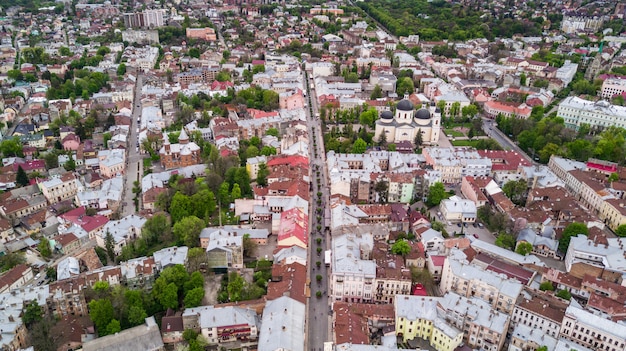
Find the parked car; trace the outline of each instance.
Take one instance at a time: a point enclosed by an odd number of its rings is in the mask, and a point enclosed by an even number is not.
[[[477,239],[479,239],[479,235],[475,233],[475,234],[472,235]]]
[[[475,228],[477,228],[477,223],[473,222],[475,223],[472,223],[472,226]]]
[[[481,223],[478,223],[479,228],[483,228],[485,226]]]

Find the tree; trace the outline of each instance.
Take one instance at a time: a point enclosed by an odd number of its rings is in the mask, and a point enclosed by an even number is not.
[[[374,190],[376,191],[380,203],[386,203],[388,198],[388,190],[389,186],[388,182],[384,180],[379,180],[375,185]]]
[[[397,83],[396,93],[400,96],[404,96],[406,94],[412,94],[414,91],[414,85],[413,80],[409,77],[405,77],[398,80]]]
[[[512,250],[514,249],[516,243],[515,238],[512,234],[504,233],[500,233],[496,239],[495,244],[500,247]]]
[[[416,134],[414,139],[414,143],[415,151],[419,150],[423,143],[423,137],[421,128],[419,128]]]
[[[108,263],[108,258],[106,250],[101,247],[97,246],[95,247],[95,251],[99,259],[103,266],[106,266]]]
[[[21,186],[25,186],[29,184],[29,180],[28,176],[21,166],[22,165],[18,166],[18,169],[16,177],[16,183]]]
[[[128,314],[128,322],[129,322],[131,326],[135,326],[140,325],[144,323],[147,316],[147,314],[145,310],[142,306],[132,305],[129,307]]]
[[[267,184],[267,178],[269,175],[269,171],[266,164],[265,163],[261,163],[257,172],[257,177],[256,181],[259,186],[266,186]]]
[[[540,282],[540,287],[539,287],[541,291],[554,291],[555,289],[551,281],[545,281],[541,283]]]
[[[242,197],[241,189],[238,183],[235,183],[233,186],[231,193],[232,200],[243,198]]]
[[[0,272],[3,272],[13,268],[18,265],[21,264],[25,263],[26,261],[23,255],[19,253],[14,252],[0,257]]]
[[[375,121],[377,117],[377,113],[376,109],[372,108],[361,113],[359,117],[359,122],[364,126],[373,126]]]
[[[161,293],[155,296],[157,300],[161,305],[163,309],[169,309],[167,308],[178,309],[178,286],[174,283],[169,283],[163,290]]]
[[[569,301],[570,300],[572,296],[570,292],[567,290],[564,289],[560,290],[554,295],[558,297]]]
[[[171,205],[169,206],[169,210],[173,223],[176,223],[182,219],[182,218],[190,216],[194,211],[191,201],[190,197],[180,192],[176,192],[176,193],[172,198]]]
[[[116,319],[112,319],[107,326],[106,331],[107,329],[107,335],[111,335],[117,333],[121,331],[121,327],[120,322]]]
[[[228,297],[229,301],[233,302],[242,301],[242,296],[244,285],[244,281],[242,277],[235,272],[231,272],[228,277],[228,283],[227,287]]]
[[[33,323],[41,321],[43,318],[43,307],[39,306],[36,300],[31,300],[33,301],[28,302],[24,307],[22,318],[23,323],[27,326],[31,326]]]
[[[53,316],[47,316],[41,320],[32,324],[28,329],[28,342],[35,350],[42,351],[56,351],[60,345],[61,335],[53,331],[53,327],[57,324]]]
[[[352,153],[357,154],[362,154],[366,151],[367,147],[367,143],[362,139],[361,138],[357,138],[357,139],[354,143],[352,149]]]
[[[17,136],[12,138],[6,138],[0,142],[0,152],[6,157],[23,157],[22,148],[22,144]]]
[[[173,226],[172,231],[178,243],[190,247],[195,247],[199,245],[199,236],[202,230],[205,226],[205,222],[201,219],[195,216],[189,216],[182,219]]]
[[[114,317],[114,309],[112,304],[109,299],[98,299],[96,300],[92,300],[89,304],[89,315],[95,326],[100,336],[107,335],[107,327],[111,321]]]
[[[260,152],[261,155],[266,156],[276,155],[277,153],[277,149],[271,146],[263,146]]]
[[[411,250],[411,246],[409,244],[405,239],[400,239],[402,240],[398,240],[392,245],[391,250],[391,252],[396,255],[400,255],[404,257],[405,257],[409,254]]]
[[[524,205],[525,201],[525,197],[524,196],[526,192],[527,188],[527,182],[524,178],[516,181],[509,181],[503,185],[502,190],[506,196],[510,198],[515,204],[520,206]]]
[[[122,63],[118,65],[117,72],[116,72],[118,76],[123,76],[126,72],[126,65],[123,63]]]
[[[525,73],[521,73],[520,78],[520,84],[521,86],[525,86],[526,85],[527,77]]]
[[[533,249],[532,244],[531,244],[527,242],[521,242],[517,244],[517,247],[515,251],[517,253],[524,256],[528,255],[532,250]]]
[[[370,99],[373,100],[380,98],[382,98],[382,88],[379,86],[381,85],[376,84],[370,96]]]
[[[255,253],[256,253],[257,243],[253,240],[250,238],[250,234],[244,234],[243,239],[243,251],[244,257],[248,257],[250,258],[254,257]]]
[[[542,346],[536,349],[535,351],[549,351],[547,346],[543,345],[545,346]]]
[[[197,307],[201,304],[202,300],[204,297],[205,291],[203,287],[198,287],[200,288],[195,288],[187,292],[185,296],[184,301],[185,308]]]
[[[70,155],[69,159],[65,163],[63,166],[64,167],[66,171],[75,171],[76,169],[76,163],[72,155]]]
[[[46,237],[42,237],[37,247],[39,252],[43,258],[49,258],[52,254],[52,253],[49,240]]]
[[[387,136],[384,130],[379,136],[378,141],[378,145],[383,147],[386,146],[387,142]]]
[[[619,237],[626,237],[626,224],[622,224],[615,230],[615,234]]]
[[[280,134],[279,133],[278,129],[274,128],[269,128],[265,133],[265,135],[276,136],[274,137],[279,137]]]
[[[112,261],[116,260],[115,259],[115,255],[114,246],[115,245],[113,236],[112,235],[108,230],[105,237],[105,247],[108,258]]]
[[[445,191],[445,187],[442,182],[437,182],[429,187],[429,192],[426,203],[429,207],[433,207],[440,204],[442,200],[447,199],[450,195]]]
[[[258,148],[256,146],[252,145],[251,145],[247,147],[244,154],[246,159],[252,158],[258,156],[259,156],[260,152]]]
[[[559,241],[559,251],[566,254],[572,236],[577,236],[580,234],[587,236],[589,232],[587,227],[584,223],[574,222],[566,227],[563,231],[561,237]]]

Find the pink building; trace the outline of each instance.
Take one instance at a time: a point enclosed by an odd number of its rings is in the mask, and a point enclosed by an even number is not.
[[[74,133],[70,133],[65,136],[61,142],[62,146],[65,151],[70,151],[68,150],[74,151],[78,150],[78,149],[80,145],[80,137]]]
[[[186,37],[189,39],[194,39],[208,41],[216,41],[217,39],[214,29],[210,28],[211,27],[208,27],[204,28],[187,28],[186,31]]]
[[[279,103],[280,109],[288,109],[286,110],[299,109],[304,108],[304,97],[302,92],[300,89],[296,89],[296,91],[290,91],[279,94]]]
[[[278,235],[278,246],[282,247],[297,246],[304,248],[307,248],[308,244],[308,235],[307,231],[308,225],[308,216],[301,208],[293,208],[286,211],[281,214],[281,218],[280,227]]]

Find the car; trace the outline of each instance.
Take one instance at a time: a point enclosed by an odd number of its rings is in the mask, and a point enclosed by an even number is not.
[[[457,223],[457,226],[460,227],[463,225],[461,223]]]
[[[485,226],[481,223],[478,223],[479,228],[483,228]]]
[[[477,239],[479,239],[479,235],[477,234],[473,234],[473,236]]]
[[[477,223],[472,223],[472,226],[475,228],[477,228]]]
[[[463,223],[464,227],[467,228],[468,227],[468,223]]]

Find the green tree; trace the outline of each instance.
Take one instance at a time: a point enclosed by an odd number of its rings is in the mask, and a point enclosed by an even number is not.
[[[423,137],[421,127],[417,132],[414,139],[414,145],[416,152],[422,146],[423,142]]]
[[[131,326],[135,326],[143,324],[145,322],[145,318],[147,318],[147,314],[144,308],[140,306],[135,305],[131,305],[129,308],[128,313],[128,322],[129,322]]]
[[[194,47],[193,47],[188,50],[188,55],[192,58],[200,58],[201,53],[199,49]]]
[[[406,94],[412,94],[414,91],[414,84],[412,79],[408,77],[405,77],[398,80],[397,83],[396,93],[400,96],[404,96]]]
[[[238,183],[235,183],[233,186],[231,193],[231,196],[233,200],[242,198],[242,195],[240,187]]]
[[[0,142],[0,152],[6,157],[23,157],[22,148],[22,144],[17,136],[12,138],[6,138]]]
[[[429,192],[427,198],[427,205],[430,207],[436,206],[440,204],[442,200],[447,199],[450,195],[445,191],[445,187],[442,182],[437,182],[429,187]]]
[[[243,247],[243,251],[244,257],[250,257],[250,258],[254,257],[257,248],[257,244],[254,240],[250,238],[250,234],[244,234],[243,239],[243,244],[242,242]]]
[[[190,216],[194,211],[191,201],[190,197],[180,192],[175,192],[177,193],[173,196],[169,210],[173,223],[176,223],[182,219],[182,218]]]
[[[563,231],[561,237],[559,241],[559,252],[566,253],[568,248],[572,237],[576,236],[580,234],[587,236],[589,232],[587,227],[584,223],[574,222],[566,227]]]
[[[405,257],[410,253],[411,249],[411,247],[409,243],[404,239],[399,239],[401,240],[398,240],[393,244],[391,248],[391,252],[396,255],[399,255]]]
[[[615,234],[619,237],[626,237],[626,224],[622,224],[615,230]]]
[[[496,239],[495,244],[500,247],[512,250],[514,249],[516,243],[515,238],[512,234],[504,233],[500,233]]]
[[[228,283],[227,288],[228,298],[230,302],[234,302],[241,301],[242,299],[243,290],[245,281],[243,279],[239,274],[233,272],[228,275]]]
[[[521,255],[525,256],[532,252],[533,247],[531,246],[533,245],[527,242],[520,242],[517,246],[515,252]]]
[[[258,148],[256,146],[252,145],[251,145],[246,148],[245,154],[244,154],[246,159],[252,158],[258,156],[259,156],[260,153]]]
[[[554,291],[555,289],[551,281],[545,281],[541,283],[540,284],[540,290],[543,291]]]
[[[526,83],[527,77],[525,73],[521,73],[520,78],[520,85],[522,86],[526,86]]]
[[[175,283],[169,283],[165,287],[161,293],[155,296],[157,300],[161,305],[163,309],[169,309],[167,308],[178,309],[178,288]]]
[[[16,183],[21,186],[25,186],[29,184],[29,180],[28,176],[24,170],[21,166],[18,166],[18,169],[16,177]]]
[[[570,300],[572,296],[571,294],[568,290],[562,289],[563,290],[559,290],[555,295],[556,296],[569,301]]]
[[[265,133],[265,135],[276,136],[274,137],[279,137],[280,134],[279,133],[278,129],[274,128],[269,128]]]
[[[267,156],[276,155],[277,153],[277,149],[271,146],[263,146],[263,147],[260,152],[260,155]]]
[[[357,138],[357,139],[354,143],[352,149],[352,153],[357,154],[364,154],[367,148],[367,144],[363,139],[359,138]]]
[[[503,185],[502,190],[507,197],[511,199],[516,205],[523,206],[525,202],[525,195],[528,185],[526,179],[522,179],[515,181],[509,181]]]
[[[190,247],[194,247],[199,246],[199,236],[201,232],[205,227],[205,222],[201,219],[195,216],[189,216],[183,218],[178,222],[173,225],[172,231],[178,243]]]
[[[29,327],[34,323],[41,321],[43,318],[43,313],[44,311],[42,307],[38,305],[37,300],[33,300],[25,304],[23,312],[22,319],[23,323],[28,327]]]
[[[107,326],[106,331],[107,331],[107,335],[111,335],[117,333],[121,331],[121,326],[120,322],[116,319],[112,319]]]
[[[370,96],[370,99],[373,100],[377,99],[382,98],[382,88],[379,86],[381,85],[376,84]]]
[[[39,252],[43,258],[49,258],[52,254],[52,253],[49,240],[46,237],[42,237],[37,247]]]
[[[113,236],[108,230],[105,237],[105,249],[107,253],[108,257],[111,261],[115,261],[115,256],[114,245],[115,245]]]
[[[65,163],[63,166],[64,167],[66,171],[75,171],[76,169],[76,163],[73,156],[71,154],[69,158]]]
[[[15,253],[11,253],[1,256],[0,259],[0,271],[3,272],[13,268],[18,265],[21,264],[25,263],[26,261],[23,255],[19,253],[13,252]]]
[[[115,314],[113,306],[109,299],[99,299],[93,300],[89,303],[89,315],[95,326],[100,336],[107,335],[107,327],[113,318]]]
[[[204,297],[205,291],[203,287],[198,287],[200,288],[195,288],[187,292],[184,298],[184,302],[185,308],[188,308],[200,306]]]
[[[549,351],[547,346],[542,346],[538,348],[534,351]]]
[[[227,205],[231,202],[230,189],[230,184],[225,181],[221,183],[218,193],[218,198],[221,202],[221,206],[229,206]]]
[[[361,113],[359,117],[359,122],[364,126],[373,126],[375,121],[377,117],[377,113],[376,109],[372,108],[369,109]]]
[[[257,172],[257,177],[256,181],[259,186],[266,186],[267,184],[267,178],[269,175],[269,171],[266,164],[265,163],[261,163]]]

